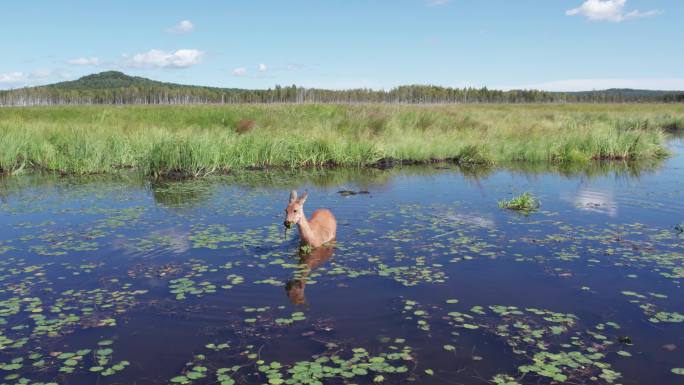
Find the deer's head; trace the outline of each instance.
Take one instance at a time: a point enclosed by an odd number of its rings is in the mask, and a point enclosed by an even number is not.
[[[303,216],[303,207],[308,195],[305,191],[300,198],[295,190],[292,190],[290,194],[288,206],[285,210],[286,214],[286,218],[284,222],[284,226],[288,228],[299,223]]]

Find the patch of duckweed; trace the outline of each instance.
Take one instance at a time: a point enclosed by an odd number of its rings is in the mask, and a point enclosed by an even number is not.
[[[131,278],[143,278],[162,279],[176,276],[182,272],[182,264],[170,262],[169,263],[159,264],[137,263],[129,269],[127,275]]]
[[[655,323],[665,322],[668,323],[679,323],[684,322],[684,315],[676,312],[671,312],[657,311],[649,320],[650,322]]]
[[[521,383],[514,377],[509,375],[503,374],[496,374],[491,380],[491,382],[495,385],[521,385]]]
[[[162,270],[153,269],[150,273],[159,278],[163,278],[172,275],[179,275],[184,269],[185,271],[182,277],[169,280],[169,292],[174,295],[177,300],[183,300],[190,296],[199,298],[209,294],[215,294],[219,286],[223,289],[230,289],[237,285],[244,283],[244,277],[233,273],[229,274],[222,280],[205,277],[208,275],[215,275],[225,270],[229,270],[240,263],[233,263],[229,262],[217,267],[198,259],[191,259],[190,261],[181,265],[167,265],[161,266]],[[144,275],[150,275],[149,269]]]
[[[26,356],[13,359],[9,362],[0,363],[0,369],[11,374],[5,375],[5,380],[17,380],[15,384],[35,384],[20,376],[30,376],[38,374],[44,376],[48,374],[53,377],[74,374],[84,374],[89,373],[104,377],[112,376],[122,371],[131,364],[127,361],[113,362],[112,340],[104,340],[97,343],[96,349],[81,349],[73,352],[63,351],[53,351],[48,354],[42,354],[38,352],[29,352]]]
[[[192,243],[192,248],[223,249],[247,249],[262,246],[264,241],[277,241],[282,242],[278,236],[277,226],[272,225],[256,228],[250,228],[237,230],[231,230],[228,226],[220,224],[215,224],[205,225],[197,224],[192,226],[190,234],[188,238]]]
[[[284,318],[283,317],[275,319],[275,323],[278,325],[289,325],[294,323],[294,322],[307,320],[306,319],[306,315],[302,312],[295,312],[290,315],[290,317]]]
[[[168,381],[172,384],[178,384],[183,385],[192,384],[194,381],[203,379],[208,376],[209,372],[207,367],[202,363],[205,361],[206,357],[200,354],[201,355],[195,355],[192,360],[186,363],[184,368],[182,374],[172,378]]]
[[[241,364],[230,367],[219,366],[207,355],[201,354],[195,355],[193,359],[185,364],[185,367],[179,375],[168,380],[173,384],[189,385],[201,380],[214,381],[222,385],[232,385],[245,378],[255,376],[263,382],[272,385],[324,384],[338,381],[344,383],[363,382],[367,383],[374,382],[395,381],[408,378],[415,368],[415,359],[413,350],[408,346],[389,344],[384,352],[372,353],[363,347],[348,347],[342,348],[338,345],[329,343],[324,353],[313,355],[310,360],[302,360],[286,363],[275,361],[268,361],[260,357],[254,346],[250,345],[231,351],[227,343],[221,354],[234,354],[242,358]],[[211,351],[217,351],[212,345]]]
[[[254,281],[255,284],[259,284],[270,285],[278,287],[282,287],[284,284],[284,282],[280,280],[275,277],[270,277],[263,279]]]
[[[434,264],[431,266],[426,266],[424,261],[417,257],[416,264],[412,266],[403,266],[390,267],[382,263],[378,263],[378,275],[382,277],[391,277],[396,281],[405,286],[415,286],[424,283],[442,283],[446,282],[447,276],[440,268],[444,267],[440,264]]]
[[[244,277],[241,276],[236,274],[230,274],[226,276],[226,280],[230,283],[222,285],[221,284],[221,288],[225,289],[229,289],[233,288],[233,287],[241,284],[244,283]]]
[[[95,361],[89,369],[90,372],[93,372],[103,376],[111,376],[123,370],[131,364],[127,361],[114,362],[113,357],[113,349],[111,348],[112,340],[104,340],[99,342],[98,343],[98,348],[95,352]]]
[[[305,313],[300,311],[294,312],[288,315],[282,315],[284,307],[277,307],[266,306],[262,307],[243,307],[242,310],[244,314],[242,320],[245,325],[240,326],[241,330],[246,331],[249,329],[256,330],[260,328],[281,327],[288,326],[307,319]]]
[[[198,283],[191,279],[183,277],[169,281],[169,285],[170,293],[175,295],[176,300],[185,300],[189,295],[197,297],[200,297],[206,294],[211,294],[216,292],[216,286],[210,282],[204,281]]]
[[[404,299],[402,312],[407,320],[415,320],[417,327],[421,330],[426,332],[430,332],[430,325],[428,322],[430,316],[426,310],[416,301],[407,299]]]
[[[493,305],[486,308],[479,306],[471,308],[470,314],[463,312],[449,312],[453,326],[474,330],[480,329],[499,337],[511,348],[513,352],[527,362],[518,367],[518,377],[508,374],[499,374],[491,380],[496,384],[512,384],[521,383],[523,377],[534,377],[540,380],[562,383],[584,383],[588,381],[603,381],[607,383],[613,383],[621,377],[620,373],[614,370],[606,360],[607,353],[613,344],[613,339],[607,337],[600,332],[609,329],[618,329],[619,325],[613,322],[597,325],[594,330],[581,331],[578,327],[579,320],[575,315],[534,308],[521,308],[514,306]]]
[[[0,241],[0,255],[2,255],[8,252],[9,251],[14,249],[14,247],[8,244],[10,242],[6,241]]]
[[[659,306],[649,301],[650,300],[662,300],[667,298],[667,296],[659,293],[649,292],[648,295],[641,294],[633,291],[622,291],[621,293],[625,296],[631,298],[629,302],[637,304],[651,323],[680,323],[684,322],[684,314],[676,312],[670,312],[659,310]]]
[[[28,323],[16,325],[2,334],[2,345],[17,347],[16,344],[29,338],[38,338],[42,336],[54,337],[70,333],[77,329],[112,326],[116,325],[116,317],[124,313],[138,303],[138,297],[146,293],[146,290],[130,290],[130,284],[123,284],[120,289],[108,288],[102,288],[87,290],[67,290],[52,298],[26,297],[22,298],[14,297],[4,301],[0,301],[0,315],[5,318],[12,316],[26,315]]]
[[[383,382],[386,376],[401,376],[410,371],[405,361],[413,361],[411,348],[407,347],[397,347],[396,352],[373,355],[363,348],[352,348],[350,354],[344,355],[339,353],[321,356],[311,361],[301,361],[288,368],[282,370],[269,364],[264,373],[271,384],[276,385],[280,383],[295,384],[314,384],[323,383],[330,379],[339,378],[349,380],[357,378],[372,378],[374,382]],[[278,378],[282,381],[272,381]]]
[[[201,228],[196,225],[188,239],[192,242],[192,248],[199,248],[218,249],[221,244],[229,243],[235,239],[234,233],[231,233],[225,225],[214,224]]]
[[[230,342],[225,342],[221,343],[217,343],[219,344],[213,343],[209,343],[205,345],[206,348],[214,351],[218,351],[231,348],[230,347]]]

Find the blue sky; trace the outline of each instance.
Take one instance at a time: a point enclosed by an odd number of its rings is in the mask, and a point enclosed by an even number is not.
[[[492,88],[538,88],[552,90],[599,89],[613,87],[661,89],[684,89],[684,0],[333,0],[113,1],[4,0],[0,9],[0,89],[50,83],[110,69],[164,81],[225,87],[260,88],[294,84],[312,87],[339,88],[365,87],[386,89],[402,84],[433,84],[447,86],[486,86]]]

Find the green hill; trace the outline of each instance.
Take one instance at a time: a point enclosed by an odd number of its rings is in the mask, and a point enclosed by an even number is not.
[[[88,75],[72,81],[67,81],[44,86],[45,87],[56,89],[105,89],[129,87],[161,86],[166,83],[135,76],[130,76],[118,71],[108,71],[100,73]]]

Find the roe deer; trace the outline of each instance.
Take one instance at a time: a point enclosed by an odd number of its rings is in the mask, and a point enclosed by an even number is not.
[[[290,228],[293,224],[297,224],[299,228],[301,243],[312,248],[316,248],[336,238],[336,220],[332,212],[326,209],[319,209],[313,212],[311,218],[307,219],[302,208],[308,196],[306,192],[298,198],[296,190],[292,190],[290,196],[288,205],[285,210],[286,214],[286,218],[284,224],[286,228]]]

